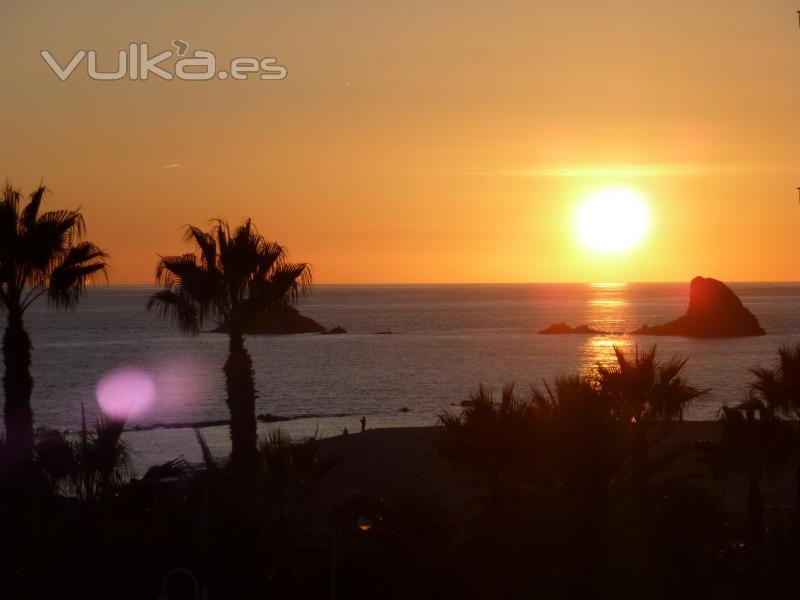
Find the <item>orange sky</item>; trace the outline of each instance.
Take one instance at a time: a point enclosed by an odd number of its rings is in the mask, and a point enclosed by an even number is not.
[[[83,207],[92,240],[113,253],[112,283],[151,282],[156,254],[182,251],[181,226],[223,216],[234,222],[250,215],[264,234],[288,246],[294,259],[312,262],[318,282],[685,281],[698,274],[729,280],[800,280],[800,209],[795,188],[800,182],[800,39],[794,2],[780,0],[703,1],[422,2],[323,2],[79,1],[75,2],[6,0],[0,6],[0,173],[28,191],[42,178],[53,191],[50,207]],[[91,81],[83,64],[68,81],[59,81],[38,54],[45,48],[64,64],[77,49],[96,49],[103,67],[116,66],[116,51],[143,40],[155,50],[169,49],[174,37],[215,53],[223,63],[237,56],[274,57],[289,70],[284,81]],[[654,219],[650,237],[636,252],[608,258],[593,254],[578,244],[572,222],[577,203],[594,189],[617,185],[633,186],[648,198]]]

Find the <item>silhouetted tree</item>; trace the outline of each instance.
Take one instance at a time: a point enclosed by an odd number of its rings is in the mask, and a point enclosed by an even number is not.
[[[88,284],[99,274],[105,274],[107,255],[95,245],[81,239],[85,229],[83,217],[78,210],[40,211],[47,192],[43,185],[31,192],[24,206],[21,192],[6,182],[0,202],[0,304],[6,310],[7,324],[3,340],[5,405],[4,412],[7,440],[7,457],[12,465],[28,464],[32,458],[33,440],[33,417],[31,402],[33,382],[30,372],[32,344],[23,322],[24,312],[42,295],[55,307],[71,307],[77,302]]]
[[[74,445],[76,466],[75,481],[75,489],[78,497],[86,501],[95,501],[105,496],[122,485],[130,475],[130,458],[131,452],[127,444],[122,438],[125,422],[102,414],[96,421],[94,430],[89,432],[83,416],[80,440]]]
[[[610,366],[598,365],[596,371],[597,381],[602,394],[606,396],[610,412],[616,420],[628,424],[633,433],[631,462],[633,485],[642,507],[649,504],[650,482],[650,430],[657,426],[668,432],[664,426],[683,419],[684,410],[695,399],[705,394],[709,390],[700,390],[688,384],[681,374],[688,360],[675,358],[667,361],[657,360],[655,345],[649,351],[639,351],[638,347],[630,354],[615,346],[616,365]]]
[[[285,248],[262,237],[248,219],[232,232],[226,221],[218,220],[209,233],[192,226],[187,227],[186,239],[196,245],[196,252],[177,256],[162,257],[157,266],[156,279],[165,286],[148,300],[147,308],[175,321],[181,330],[195,335],[210,320],[229,336],[229,355],[224,368],[227,392],[227,402],[231,417],[230,432],[232,447],[231,460],[235,467],[248,469],[255,464],[257,453],[255,402],[256,396],[252,360],[244,344],[244,332],[267,311],[281,311],[297,302],[306,292],[311,280],[310,268],[306,263],[287,263]]]
[[[337,461],[333,458],[319,456],[319,440],[316,434],[300,442],[294,441],[286,430],[278,427],[270,430],[267,435],[259,441],[258,448],[263,478],[272,514],[277,518],[287,518],[289,506],[297,513],[306,508],[315,497],[319,484],[335,465]]]
[[[447,410],[439,415],[439,419],[445,430],[445,435],[435,444],[439,452],[456,466],[466,468],[476,475],[487,488],[487,511],[492,512],[501,506],[505,476],[525,459],[524,447],[530,443],[533,423],[531,405],[515,393],[513,384],[503,387],[501,402],[496,402],[491,392],[480,386],[477,392],[473,394],[469,405],[459,413]]]
[[[587,377],[561,376],[543,390],[533,389],[531,400],[535,408],[538,463],[541,474],[549,477],[554,485],[558,507],[563,513],[563,528],[568,542],[566,563],[574,566],[575,572],[568,578],[575,598],[590,595],[600,597],[614,586],[608,579],[610,563],[627,563],[627,586],[631,587],[657,576],[666,553],[663,510],[666,497],[678,493],[676,482],[669,478],[666,468],[685,450],[671,449],[651,457],[651,445],[671,431],[665,425],[682,419],[683,411],[689,402],[703,393],[687,384],[680,375],[686,360],[658,361],[655,349],[628,354],[615,347],[616,364],[612,366],[597,365],[593,373]],[[653,480],[658,475],[657,487]]]
[[[70,494],[85,502],[95,502],[119,489],[129,479],[131,451],[127,443],[121,438],[126,421],[102,415],[97,418],[93,431],[88,428],[82,406],[81,432],[76,440],[67,439],[61,432],[50,429],[41,429],[37,431],[35,447],[37,463],[50,484],[52,491]]]
[[[784,346],[779,349],[777,365],[772,368],[759,368],[752,371],[756,378],[752,386],[753,393],[773,412],[777,415],[787,417],[795,421],[796,426],[800,421],[800,344],[793,346]],[[795,527],[800,530],[800,432],[795,427],[797,460],[796,467],[796,504]]]
[[[536,421],[535,434],[536,438],[537,468],[546,489],[550,488],[559,529],[563,536],[564,548],[562,563],[568,570],[565,582],[569,589],[567,597],[606,597],[607,585],[604,574],[607,563],[607,540],[609,497],[625,458],[624,429],[613,417],[607,396],[602,394],[593,380],[576,375],[558,377],[552,384],[545,384],[544,389],[532,388],[531,401]]]
[[[750,542],[758,548],[764,543],[764,503],[761,487],[761,482],[765,473],[777,470],[785,461],[791,440],[786,424],[777,418],[773,409],[751,394],[745,401],[734,407],[724,406],[720,409],[721,437],[719,443],[703,442],[698,445],[700,457],[711,464],[713,476],[727,478],[733,472],[743,473],[748,481],[747,507],[748,515],[748,537]]]

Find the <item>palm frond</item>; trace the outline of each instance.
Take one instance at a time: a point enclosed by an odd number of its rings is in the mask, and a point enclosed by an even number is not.
[[[36,220],[35,225],[27,230],[41,239],[50,241],[48,243],[55,244],[59,239],[66,243],[70,243],[79,240],[84,234],[86,228],[84,218],[79,209],[73,210],[62,210],[48,211],[40,214]]]
[[[800,343],[793,346],[784,345],[779,349],[777,364],[772,368],[762,368],[752,369],[751,373],[755,376],[755,380],[751,385],[751,389],[763,402],[782,415],[796,419],[800,418]]]
[[[0,199],[0,241],[3,241],[0,245],[0,268],[5,267],[9,260],[13,258],[13,250],[9,244],[15,243],[18,236],[19,218],[19,206],[22,196],[21,191],[13,188],[10,182],[7,179],[2,190],[2,199]]]
[[[454,430],[458,428],[462,425],[462,421],[461,414],[446,408],[437,415],[437,419],[441,425],[450,430]]]
[[[43,287],[47,286],[49,273],[60,263],[72,247],[80,238],[84,229],[83,216],[77,211],[60,210],[42,213],[31,227],[26,227],[21,222],[16,241],[16,260],[19,269],[25,269],[26,277],[31,279],[27,284]]]
[[[215,220],[215,225],[210,235],[216,237],[218,250],[220,257],[220,261],[222,258],[222,254],[228,250],[228,240],[230,237],[230,230],[228,224],[223,219],[219,218]]]
[[[41,185],[29,195],[28,203],[21,213],[20,220],[24,228],[28,229],[32,229],[35,227],[40,208],[45,196],[49,190],[43,185]]]
[[[146,310],[157,314],[167,320],[174,321],[182,331],[189,334],[196,334],[200,332],[201,323],[200,312],[195,302],[185,294],[169,290],[162,290],[153,294],[147,301]]]
[[[22,194],[20,190],[14,188],[8,179],[4,182],[2,197],[2,203],[7,205],[16,214],[18,214],[18,208],[22,198]]]
[[[296,304],[308,294],[312,278],[311,267],[306,263],[291,263],[280,265],[274,268],[269,279],[268,292],[272,299],[286,305],[292,306]]]
[[[35,435],[35,447],[36,461],[47,478],[53,492],[67,491],[69,482],[76,472],[78,467],[76,459],[75,446],[60,431],[47,428],[39,428]]]
[[[286,253],[285,248],[278,243],[261,239],[259,246],[259,266],[255,278],[258,280],[268,279],[270,273],[275,266],[281,264],[284,260]]]
[[[268,431],[266,438],[262,438],[259,443],[259,450],[266,456],[273,456],[288,451],[292,445],[291,437],[286,429],[281,427],[274,427]]]
[[[168,289],[191,300],[198,310],[198,318],[202,321],[213,315],[215,311],[220,312],[216,302],[220,300],[222,292],[220,288],[220,282],[215,272],[205,268],[197,262],[197,257],[193,254],[186,254],[182,255],[161,257],[157,265],[156,278]]]
[[[195,226],[187,225],[185,237],[186,241],[194,241],[203,259],[203,266],[209,270],[215,270],[217,267],[217,250],[216,241],[213,235],[203,231]]]
[[[630,354],[615,346],[617,365],[609,366],[597,365],[595,377],[598,386],[613,406],[612,410],[619,420],[625,422],[638,422],[645,420],[667,421],[682,420],[685,409],[692,401],[710,391],[697,389],[691,386],[680,376],[687,363],[687,359],[675,358],[661,362],[657,357],[657,348],[654,344],[649,350],[640,351],[638,345]]]
[[[97,459],[101,467],[108,470],[124,469],[128,466],[130,458],[130,450],[126,442],[122,440],[126,419],[114,418],[104,414],[97,418],[95,429],[95,449],[97,453]]]
[[[51,274],[47,291],[49,301],[58,307],[71,307],[76,303],[88,285],[94,282],[99,275],[107,277],[107,262],[108,254],[93,244],[83,241],[70,248],[63,260],[54,268]]]
[[[320,457],[320,451],[321,447],[319,442],[318,431],[315,434],[307,438],[300,443],[292,445],[291,451],[293,468],[301,484],[309,484],[314,486],[320,482],[339,462],[335,457]]]
[[[194,428],[194,432],[198,443],[201,449],[204,465],[207,470],[214,470],[217,466],[206,440],[198,428]]]

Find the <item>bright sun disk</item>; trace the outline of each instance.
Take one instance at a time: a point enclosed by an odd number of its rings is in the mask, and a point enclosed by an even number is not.
[[[577,213],[576,228],[580,240],[588,247],[597,252],[611,254],[629,250],[640,244],[650,229],[650,215],[646,203],[641,194],[631,188],[608,188],[591,193],[582,203]]]

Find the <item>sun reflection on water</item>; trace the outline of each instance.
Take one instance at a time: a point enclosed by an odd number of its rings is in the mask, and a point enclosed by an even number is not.
[[[591,375],[596,366],[600,365],[608,367],[616,364],[616,359],[614,351],[614,347],[620,348],[627,352],[631,350],[635,345],[635,341],[632,336],[624,335],[615,335],[613,336],[593,336],[587,339],[581,349],[582,359],[581,370],[581,374],[585,376]]]
[[[599,282],[595,283],[590,283],[589,288],[608,289],[619,289],[627,287],[628,283],[616,282]]]
[[[623,283],[597,283],[587,286],[589,293],[586,310],[586,321],[592,328],[606,333],[588,337],[581,348],[581,373],[588,376],[598,364],[609,366],[616,362],[614,346],[629,350],[636,344],[633,337],[624,333],[630,328],[632,321],[632,307],[628,295],[628,285]]]
[[[618,299],[594,299],[589,302],[590,306],[601,308],[618,308],[624,306],[628,304],[626,301]]]
[[[586,320],[588,324],[595,329],[609,333],[618,334],[622,332],[630,316],[630,303],[626,284],[618,284],[590,284],[589,289],[589,295]]]

